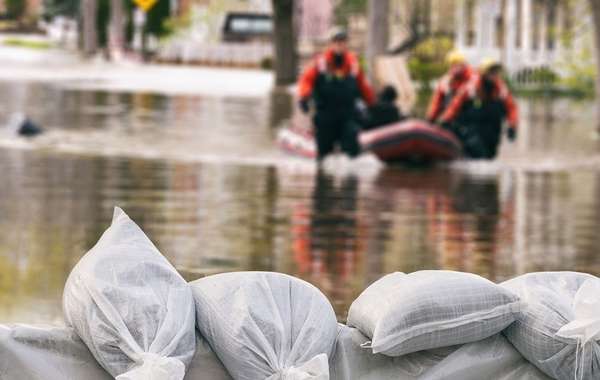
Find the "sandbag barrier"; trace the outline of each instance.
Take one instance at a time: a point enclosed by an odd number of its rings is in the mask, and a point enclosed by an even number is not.
[[[0,379],[179,380],[203,379],[220,380],[309,380],[397,379],[402,380],[560,379],[600,379],[600,279],[592,275],[572,272],[554,272],[526,274],[498,285],[473,274],[448,271],[425,271],[389,274],[369,286],[350,307],[347,325],[337,324],[330,302],[316,287],[302,280],[280,273],[256,272],[223,273],[186,283],[135,223],[121,209],[116,209],[112,224],[96,244],[73,269],[65,287],[63,302],[67,327],[0,325]]]

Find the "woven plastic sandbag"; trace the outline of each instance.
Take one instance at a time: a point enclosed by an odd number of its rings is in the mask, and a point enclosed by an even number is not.
[[[108,380],[113,379],[96,361],[87,348],[72,328],[45,326],[19,325],[0,325],[0,379],[5,380],[102,380]]]
[[[463,345],[434,366],[428,369],[418,380],[480,380],[484,379],[493,380],[551,380],[547,376],[525,359],[507,340],[502,334],[497,334],[483,340]]]
[[[182,380],[185,374],[185,368],[194,355],[195,341],[194,303],[190,287],[156,248],[137,225],[120,209],[116,207],[111,226],[105,232],[97,243],[80,261],[72,271],[65,286],[63,297],[63,308],[67,323],[73,327],[97,360],[108,372],[119,380]]]
[[[390,356],[399,356],[418,351],[473,342],[489,337],[501,331],[513,322],[520,303],[517,296],[497,285],[477,275],[466,273],[447,271],[421,271],[408,274],[398,272],[388,275],[377,281],[365,290],[351,305],[348,316],[348,325],[357,328],[372,341],[365,343],[364,347],[372,349],[373,353],[380,353]]]
[[[454,346],[431,350],[421,351],[397,357],[391,357],[380,354],[374,354],[359,347],[366,338],[357,330],[340,324],[340,331],[336,344],[336,350],[330,361],[331,374],[332,380],[480,380],[484,379],[495,380],[551,380],[547,376],[526,360],[507,340],[503,335],[497,334],[483,340],[459,346]]]
[[[24,325],[0,325],[0,379],[13,380],[25,379],[30,380],[108,380],[113,379],[96,361],[86,346],[72,328],[64,327]],[[185,380],[232,380],[220,361],[203,338],[197,333],[196,338],[196,351],[185,376]]]
[[[360,346],[367,339],[358,329],[339,324],[339,332],[334,353],[330,360],[331,380],[385,380],[389,379],[400,380],[418,380],[426,371],[435,366],[451,353],[460,346],[449,347],[433,350],[417,352],[397,357],[391,357],[380,354],[374,354]]]
[[[600,279],[584,273],[568,272],[541,272],[527,274],[505,282],[501,285],[519,295],[524,303],[522,311],[514,324],[505,330],[504,334],[523,356],[551,377],[561,380],[600,379],[600,344],[598,337],[600,318]]]
[[[304,281],[280,273],[252,272],[240,272],[215,275],[191,283],[196,304],[197,324],[199,330],[235,380],[329,380],[328,358],[333,350],[337,333],[337,324],[335,314],[330,303],[318,289]]]

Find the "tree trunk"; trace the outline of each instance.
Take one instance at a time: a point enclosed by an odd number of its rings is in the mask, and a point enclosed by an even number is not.
[[[386,52],[388,47],[389,27],[389,0],[368,0],[368,33],[367,54],[371,80],[374,78],[375,60],[377,56]]]
[[[597,69],[596,80],[596,125],[598,130],[600,131],[600,0],[589,0],[593,18],[593,26],[595,46],[596,65]]]
[[[111,7],[110,11],[111,17],[110,21],[109,42],[110,55],[114,58],[119,58],[124,49],[125,33],[124,5],[122,0],[111,0]]]
[[[277,85],[287,85],[295,82],[297,74],[297,55],[296,46],[297,42],[294,24],[294,12],[295,8],[294,0],[272,0],[274,19],[274,33],[273,37],[275,57],[274,58],[274,66]]]
[[[98,47],[97,22],[97,11],[98,5],[96,0],[82,0],[81,5],[82,35],[82,50],[85,55],[90,56],[94,55],[97,51]]]

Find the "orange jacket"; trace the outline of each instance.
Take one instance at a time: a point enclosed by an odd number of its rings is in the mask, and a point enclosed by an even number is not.
[[[449,72],[440,80],[435,90],[431,100],[427,114],[427,119],[434,121],[440,116],[448,105],[446,102],[447,95],[452,94],[458,94],[461,89],[472,80],[474,73],[470,66],[465,66],[464,69],[457,72]]]
[[[299,98],[307,98],[311,96],[313,91],[316,80],[320,73],[329,72],[333,72],[333,61],[334,53],[330,48],[317,57],[305,70],[300,77],[298,85]],[[351,75],[355,76],[363,99],[369,105],[373,105],[376,101],[376,97],[374,92],[360,67],[358,60],[354,54],[350,52],[345,52],[344,63],[341,68],[343,75]]]
[[[456,119],[461,111],[464,104],[467,100],[479,98],[479,99],[483,99],[482,83],[483,83],[481,75],[476,75],[460,92],[460,93],[456,95],[441,117],[441,122],[450,122]],[[492,99],[496,100],[500,100],[504,103],[507,113],[506,117],[511,128],[516,128],[518,124],[518,109],[513,97],[505,83],[499,79],[495,83],[495,88],[492,94]]]

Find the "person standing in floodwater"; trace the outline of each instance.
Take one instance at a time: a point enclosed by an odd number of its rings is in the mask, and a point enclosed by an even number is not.
[[[479,68],[479,72],[454,98],[441,117],[441,123],[456,133],[463,143],[465,153],[468,157],[477,158],[492,159],[496,157],[499,144],[501,139],[502,125],[505,119],[508,123],[507,136],[509,141],[514,141],[517,136],[518,122],[519,118],[517,105],[507,85],[502,79],[502,65],[494,59],[485,59]]]
[[[356,157],[360,152],[360,146],[358,140],[358,133],[361,128],[361,116],[357,108],[357,101],[361,99],[369,106],[373,105],[377,99],[361,68],[357,56],[348,50],[348,35],[343,29],[335,29],[331,34],[329,47],[313,61],[303,73],[299,81],[299,106],[304,113],[308,113],[310,109],[310,99],[314,100],[316,110],[313,120],[316,131],[317,159],[319,163],[339,145],[342,151],[350,157]]]
[[[456,95],[465,86],[471,81],[475,74],[475,72],[467,62],[463,53],[457,50],[453,50],[446,55],[446,62],[450,67],[448,72],[443,76],[437,85],[431,99],[427,114],[427,120],[432,123],[435,123],[439,117],[440,117]]]

